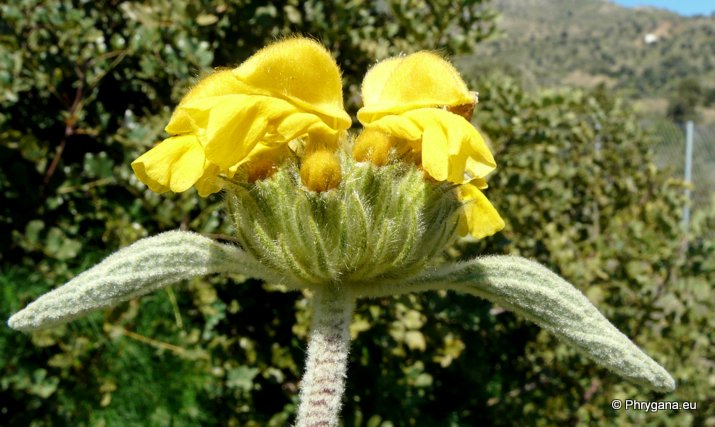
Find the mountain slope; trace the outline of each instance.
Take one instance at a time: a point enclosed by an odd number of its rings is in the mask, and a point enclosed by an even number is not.
[[[713,103],[715,92],[715,16],[687,18],[664,10],[652,8],[625,8],[604,0],[494,0],[491,5],[501,13],[499,24],[502,34],[481,45],[473,56],[461,59],[461,66],[465,71],[474,73],[497,69],[520,77],[527,82],[540,86],[591,86],[602,83],[610,88],[638,98],[661,98],[673,95],[684,80],[695,78],[703,89],[703,104]]]

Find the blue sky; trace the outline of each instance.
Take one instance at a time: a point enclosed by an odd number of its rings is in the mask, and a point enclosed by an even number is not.
[[[693,15],[697,14],[710,15],[715,9],[715,1],[711,0],[612,0],[613,2],[627,7],[640,6],[652,6],[667,9],[683,15]]]

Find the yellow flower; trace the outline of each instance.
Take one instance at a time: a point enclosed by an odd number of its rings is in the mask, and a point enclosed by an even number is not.
[[[464,203],[463,212],[460,221],[459,231],[462,236],[469,234],[478,239],[492,235],[504,228],[505,224],[503,220],[481,190],[486,188],[486,182],[482,179],[476,179],[471,182],[461,185],[458,190],[459,192],[458,196]]]
[[[427,52],[419,52],[408,56],[386,59],[375,66],[366,74],[362,86],[363,106],[358,113],[358,118],[364,126],[364,135],[355,151],[362,157],[372,159],[374,152],[383,153],[385,141],[391,141],[399,153],[416,153],[425,172],[438,181],[448,181],[463,185],[459,189],[459,197],[464,203],[463,235],[467,231],[478,238],[493,234],[504,227],[504,222],[480,190],[486,187],[484,178],[497,167],[494,159],[483,138],[468,120],[477,101],[475,93],[469,91],[456,69],[440,56]],[[368,136],[380,134],[386,135],[382,137]],[[373,148],[368,141],[373,139]],[[362,153],[370,153],[371,158]]]
[[[482,137],[464,117],[449,111],[476,104],[476,95],[469,90],[454,67],[442,58],[430,52],[419,52],[408,56],[388,59],[374,66],[366,75],[362,85],[363,106],[358,113],[358,117],[367,130],[382,132],[399,140],[421,154],[421,163],[426,172],[439,181],[447,180],[460,183],[485,176],[496,167],[494,159]]]
[[[174,191],[179,193],[194,185],[202,196],[221,190],[216,178],[219,174],[231,177],[240,166],[258,162],[254,176],[260,176],[270,168],[269,161],[279,162],[287,153],[287,143],[302,137],[307,145],[315,134],[325,145],[326,138],[337,146],[338,136],[352,124],[343,106],[340,70],[326,49],[312,39],[290,38],[266,47],[258,52],[234,70],[220,70],[203,79],[182,99],[165,130],[173,136],[165,140],[133,162],[132,166],[138,178],[156,192]]]

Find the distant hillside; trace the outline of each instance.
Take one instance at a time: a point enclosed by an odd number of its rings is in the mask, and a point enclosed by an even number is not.
[[[628,9],[604,0],[493,0],[491,5],[502,14],[498,25],[503,34],[481,45],[473,56],[462,58],[461,67],[470,74],[496,69],[520,77],[525,83],[541,86],[592,86],[601,83],[612,89],[640,99],[661,99],[651,104],[662,107],[665,103],[664,99],[674,96],[684,80],[696,79],[702,89],[701,104],[715,106],[715,16],[687,18],[667,11],[653,8]]]

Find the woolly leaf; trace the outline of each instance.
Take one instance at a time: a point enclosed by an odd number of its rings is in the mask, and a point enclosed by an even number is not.
[[[551,332],[589,358],[618,374],[634,382],[661,391],[669,391],[675,389],[675,382],[665,369],[645,354],[623,334],[614,327],[580,291],[560,277],[538,263],[520,257],[506,256],[493,256],[476,259],[465,263],[446,266],[425,273],[404,286],[383,284],[362,290],[367,296],[442,289],[454,290],[482,297],[519,314]]]
[[[91,311],[111,306],[185,279],[215,273],[237,273],[254,277],[267,278],[272,275],[238,247],[219,243],[197,234],[183,231],[171,231],[138,241],[109,256],[97,265],[79,275],[64,285],[42,296],[9,319],[8,325],[16,330],[29,331],[49,327],[73,320]]]

